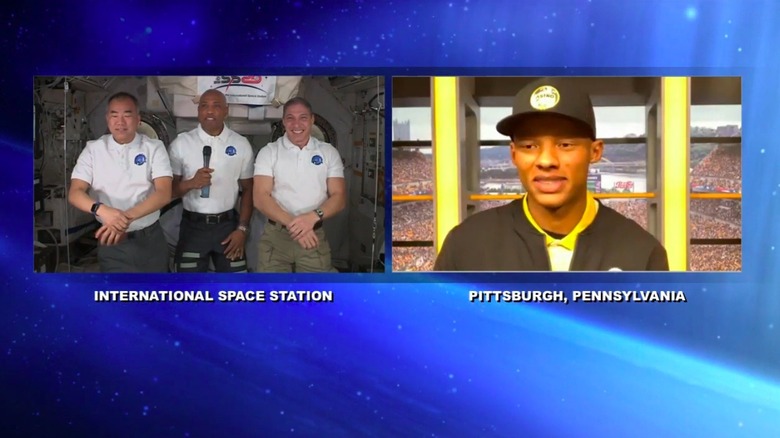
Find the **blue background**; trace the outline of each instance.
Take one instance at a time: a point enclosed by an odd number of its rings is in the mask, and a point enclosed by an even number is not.
[[[376,2],[354,1],[342,6],[302,1],[208,3],[186,2],[85,2],[55,5],[29,3],[3,7],[1,42],[5,65],[0,80],[5,111],[0,120],[0,140],[3,158],[0,269],[3,274],[0,389],[3,399],[1,434],[28,436],[622,436],[780,436],[780,311],[778,218],[780,177],[775,127],[780,117],[780,59],[778,55],[780,6],[770,1],[648,1],[444,2],[434,7],[411,1]],[[32,273],[31,95],[33,75],[216,74],[260,71],[264,74],[487,74],[743,75],[743,272],[738,274],[483,275],[247,276],[243,285],[223,276],[122,276],[39,274]],[[285,288],[297,282],[296,288],[333,289],[337,301],[323,304],[280,303],[210,304],[94,303],[94,289]],[[688,304],[572,304],[518,305],[469,303],[467,290],[503,287],[516,288],[656,288],[685,290]]]

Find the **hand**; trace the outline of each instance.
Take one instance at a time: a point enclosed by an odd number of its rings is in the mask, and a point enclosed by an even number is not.
[[[316,233],[312,230],[303,233],[296,238],[293,239],[300,244],[302,248],[309,250],[317,247],[319,242]]]
[[[246,235],[242,230],[234,230],[225,240],[220,243],[223,245],[227,245],[224,251],[226,258],[231,261],[241,259],[244,254]]]
[[[288,230],[290,235],[294,240],[298,240],[298,237],[308,231],[312,231],[314,227],[319,220],[319,216],[315,212],[310,212],[295,217],[287,225]]]
[[[102,225],[95,234],[95,236],[101,245],[108,246],[115,245],[125,240],[128,234],[122,231],[118,231],[106,225]]]
[[[104,204],[98,206],[97,215],[101,220],[103,225],[109,227],[118,232],[122,232],[126,231],[132,219],[124,212]]]
[[[189,184],[192,189],[201,189],[204,187],[211,185],[211,173],[213,173],[214,169],[204,167],[197,170],[196,174],[189,180]]]

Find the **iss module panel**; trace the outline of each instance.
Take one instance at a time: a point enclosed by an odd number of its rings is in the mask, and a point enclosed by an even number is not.
[[[277,76],[203,76],[198,78],[198,94],[201,94],[210,89],[215,89],[221,91],[226,97],[229,104],[264,105],[272,103],[276,94],[276,90]]]
[[[161,118],[155,115],[144,112],[141,112],[141,123],[138,129],[138,131],[153,139],[157,139],[163,142],[167,148],[170,144],[170,137],[164,123]]]
[[[352,136],[352,171],[356,177],[362,177],[363,173],[363,153],[366,145],[365,132],[365,127],[362,122],[362,118],[357,118],[355,121],[354,132]],[[361,188],[362,186],[362,179],[361,181]]]
[[[37,103],[34,106],[34,117],[33,124],[34,122],[33,134],[34,156],[35,161],[43,157],[43,142],[41,134],[41,130],[42,106]]]
[[[293,97],[298,95],[302,78],[301,76],[281,76],[277,77],[276,100],[281,103],[285,103]]]
[[[65,185],[68,178],[85,143],[86,120],[85,115],[85,94],[80,91],[72,91],[66,92],[61,89],[42,90],[41,137],[43,152],[43,166],[41,170],[43,185]]]
[[[382,202],[384,185],[384,175],[382,138],[384,138],[384,123],[377,123],[377,116],[372,116],[365,119],[364,129],[365,135],[363,157],[363,172],[362,195],[373,201],[377,201]]]
[[[362,175],[363,169],[363,164],[364,142],[362,138],[353,138],[352,161],[351,159],[353,173],[357,176]]]

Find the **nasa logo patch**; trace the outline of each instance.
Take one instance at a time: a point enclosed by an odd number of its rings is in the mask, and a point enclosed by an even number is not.
[[[316,155],[312,157],[312,163],[316,165],[320,165],[323,163],[323,159],[320,155]]]
[[[146,161],[146,156],[143,154],[138,154],[134,159],[134,163],[139,166],[143,165],[147,160]]]
[[[550,109],[556,106],[560,100],[560,93],[556,88],[548,85],[538,87],[530,96],[530,103],[533,108],[542,111]]]
[[[235,147],[231,145],[226,148],[225,152],[228,156],[232,156],[236,155],[237,152]]]

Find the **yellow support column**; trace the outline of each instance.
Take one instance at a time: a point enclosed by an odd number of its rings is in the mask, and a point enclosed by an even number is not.
[[[459,143],[459,124],[458,112],[460,104],[458,90],[458,78],[452,77],[433,77],[432,82],[432,106],[433,128],[432,147],[434,166],[434,197],[435,243],[437,255],[449,231],[461,222],[461,197]]]
[[[662,218],[662,242],[667,251],[671,271],[688,271],[689,223],[689,197],[690,187],[689,183],[690,161],[690,77],[665,77],[661,79],[662,147],[662,180],[661,184]]]

